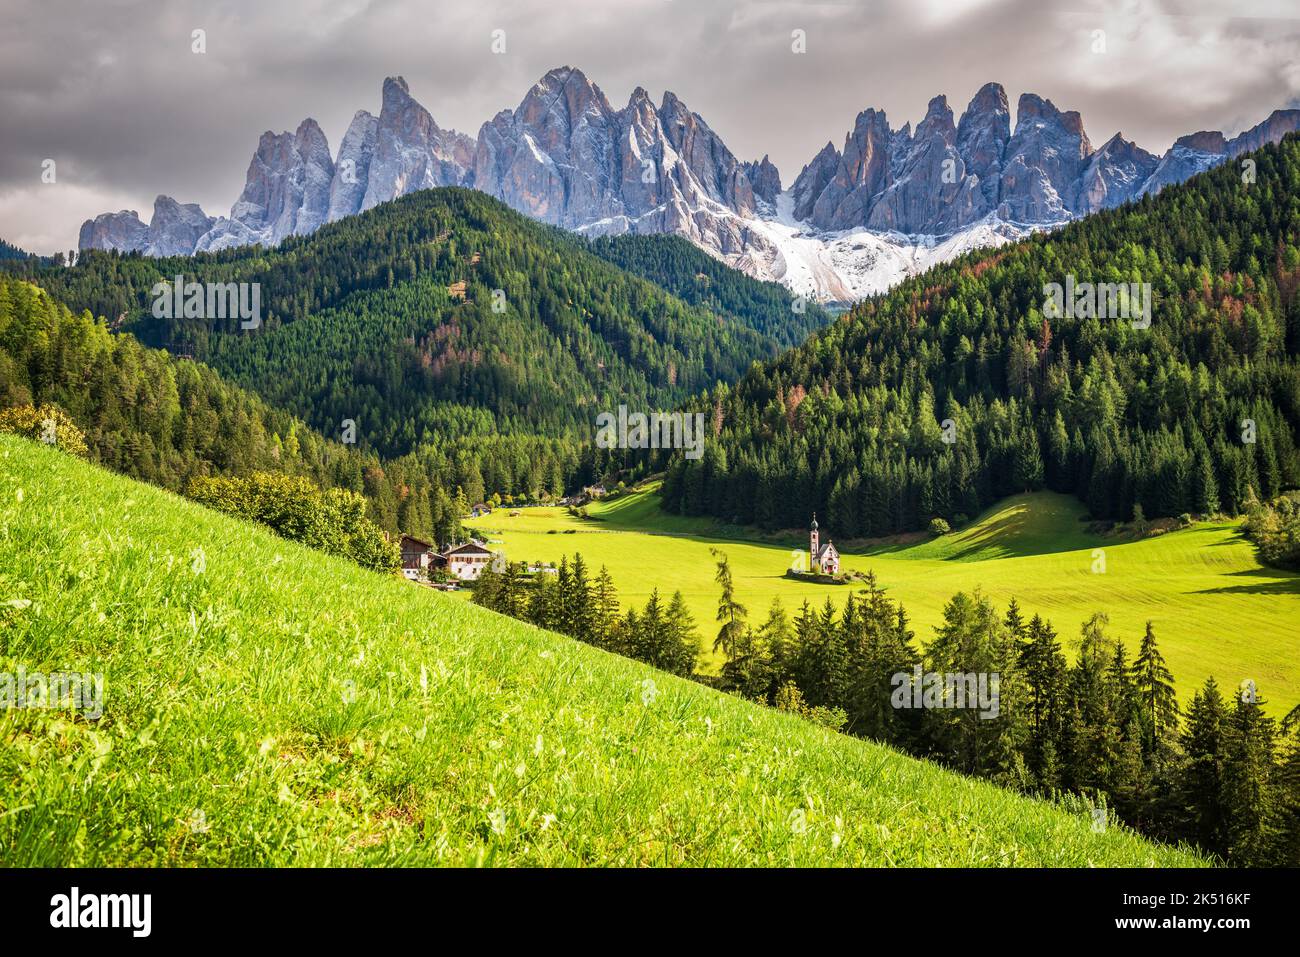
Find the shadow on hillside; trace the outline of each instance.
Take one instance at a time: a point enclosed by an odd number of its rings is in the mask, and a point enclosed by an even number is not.
[[[1029,505],[1020,504],[981,525],[976,532],[956,532],[953,539],[960,542],[944,549],[943,542],[932,540],[918,547],[916,543],[894,543],[871,546],[865,551],[865,555],[889,555],[912,551],[920,558],[934,557],[956,562],[1025,557],[1113,544],[1124,544],[1121,540],[1107,541],[1100,536],[1086,537],[1077,534],[1051,535],[1036,521],[1038,517]]]
[[[1253,582],[1198,590],[1195,594],[1215,594],[1300,595],[1300,574],[1265,568],[1240,570],[1223,575],[1224,578],[1252,578]]]

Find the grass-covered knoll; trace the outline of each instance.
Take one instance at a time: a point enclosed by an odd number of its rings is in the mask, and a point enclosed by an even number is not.
[[[0,864],[115,864],[1068,865],[1188,865],[1199,860],[1117,829],[1093,834],[1091,820],[816,727],[276,538],[267,532],[23,440],[0,436],[0,669],[103,671],[106,714],[97,724],[56,711],[11,710],[0,713]]]
[[[1091,533],[1080,519],[1083,507],[1070,496],[1039,492],[1003,500],[967,526],[943,537],[857,547],[836,539],[846,570],[874,571],[893,599],[903,602],[919,639],[928,640],[942,620],[943,606],[957,591],[980,588],[1001,607],[1014,595],[1026,613],[1049,617],[1068,646],[1085,620],[1097,610],[1110,615],[1111,631],[1134,651],[1149,619],[1185,699],[1211,674],[1227,689],[1252,678],[1278,714],[1300,703],[1300,641],[1294,623],[1300,619],[1300,574],[1263,567],[1234,522],[1199,523],[1191,528],[1142,539]],[[678,588],[711,640],[718,596],[712,548],[721,548],[730,558],[739,598],[759,620],[775,596],[792,612],[805,599],[819,606],[828,596],[841,605],[849,587],[804,584],[783,577],[794,548],[807,549],[807,537],[746,541],[744,530],[659,512],[655,492],[647,490],[589,507],[597,521],[583,521],[559,509],[525,509],[515,518],[500,510],[473,523],[496,532],[509,559],[554,560],[579,550],[592,567],[608,566],[625,602],[643,601],[654,586],[667,595]],[[822,522],[822,535],[835,539],[835,529]]]

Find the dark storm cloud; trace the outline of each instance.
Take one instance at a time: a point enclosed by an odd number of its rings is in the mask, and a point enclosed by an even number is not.
[[[514,106],[536,78],[553,66],[578,65],[620,107],[638,84],[657,98],[670,88],[703,117],[743,159],[770,153],[787,184],[827,140],[839,145],[857,113],[868,106],[885,109],[894,127],[921,119],[930,97],[943,92],[958,115],[982,82],[998,80],[1012,98],[1031,90],[1081,114],[1097,146],[1117,130],[1157,153],[1181,133],[1209,127],[1237,133],[1300,95],[1300,24],[1283,1],[1237,4],[1229,18],[1209,2],[1077,0],[1063,7],[1032,0],[890,0],[861,3],[762,2],[758,0],[550,0],[546,2],[400,2],[110,2],[74,4],[56,0],[8,0],[0,55],[0,236],[41,252],[72,247],[82,219],[109,209],[136,208],[146,221],[159,191],[223,215],[237,196],[257,137],[263,130],[293,129],[307,115],[321,122],[334,149],[356,109],[377,110],[383,76],[400,73],[440,124],[471,133],[500,109]],[[57,160],[57,184],[40,183],[41,160]],[[492,30],[506,30],[506,54],[491,53]],[[207,53],[190,52],[195,29],[206,30]],[[806,32],[807,54],[791,52],[793,30]],[[1105,31],[1106,53],[1094,52],[1095,30]]]

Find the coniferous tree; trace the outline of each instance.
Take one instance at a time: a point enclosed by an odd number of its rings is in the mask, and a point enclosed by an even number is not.
[[[715,580],[721,587],[721,594],[718,605],[716,619],[721,625],[713,647],[715,652],[721,651],[727,660],[734,660],[741,640],[745,630],[746,608],[736,600],[731,569],[726,555],[716,549],[710,549],[711,554],[718,559]]]
[[[1143,751],[1149,761],[1156,753],[1159,745],[1170,735],[1176,732],[1179,713],[1173,676],[1159,651],[1152,623],[1148,620],[1138,655],[1133,664],[1133,679],[1140,704],[1140,711],[1143,728]]]
[[[1223,854],[1227,837],[1227,824],[1224,806],[1223,774],[1225,755],[1224,745],[1226,709],[1215,679],[1211,676],[1195,694],[1188,709],[1182,740],[1185,760],[1179,788],[1182,808],[1190,835],[1201,846]]]

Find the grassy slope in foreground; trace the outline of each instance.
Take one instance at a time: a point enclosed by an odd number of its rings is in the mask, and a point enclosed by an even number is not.
[[[0,711],[0,862],[7,865],[100,864],[520,864],[1188,865],[1198,859],[1118,829],[1095,835],[1089,820],[724,695],[397,580],[379,576],[29,442],[0,436],[0,666],[104,672],[106,715],[97,725],[56,711]],[[207,570],[194,573],[195,549],[202,549]]]
[[[1002,609],[1014,595],[1027,617],[1038,613],[1051,620],[1069,651],[1083,621],[1098,610],[1109,614],[1111,630],[1135,654],[1147,620],[1151,620],[1184,701],[1212,674],[1225,690],[1253,678],[1278,718],[1300,701],[1300,642],[1294,625],[1300,614],[1300,574],[1262,567],[1235,522],[1200,523],[1193,528],[1139,540],[1089,533],[1079,518],[1084,508],[1072,497],[1044,492],[1012,497],[995,505],[965,529],[935,540],[858,549],[839,543],[845,570],[874,571],[891,596],[904,604],[919,642],[929,642],[942,619],[944,605],[956,592],[981,587]],[[590,507],[602,522],[582,522],[560,509],[525,509],[515,518],[502,509],[472,524],[494,533],[511,559],[554,560],[579,550],[591,567],[608,566],[625,605],[644,601],[653,586],[668,594],[680,588],[711,648],[718,591],[711,547],[720,548],[731,559],[739,600],[747,605],[752,620],[761,621],[775,596],[793,613],[805,598],[818,607],[828,597],[841,607],[849,588],[800,583],[783,577],[793,545],[807,549],[807,539],[760,542],[734,539],[743,530],[721,529],[711,520],[663,514],[653,493],[636,493]],[[1105,574],[1093,573],[1095,548],[1104,549]]]

